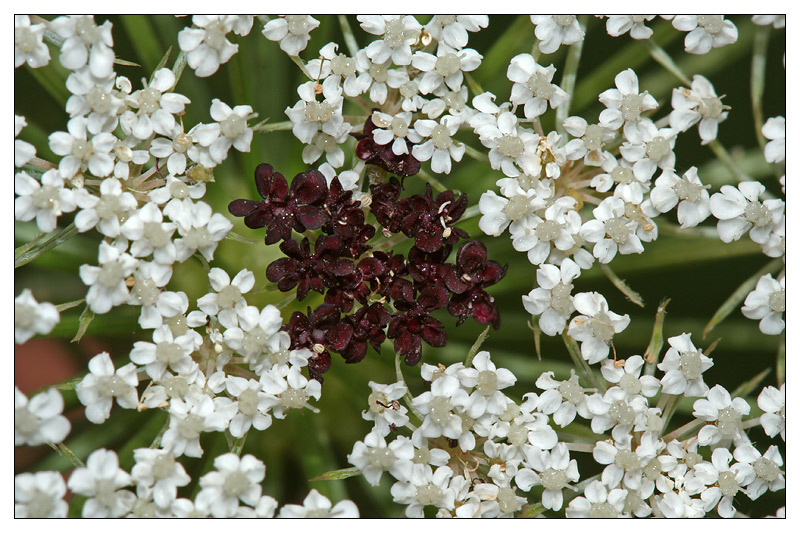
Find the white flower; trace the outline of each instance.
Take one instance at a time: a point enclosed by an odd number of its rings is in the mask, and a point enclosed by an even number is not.
[[[360,75],[365,74],[368,76],[364,80],[365,87],[364,91],[369,90],[368,96],[371,101],[380,104],[385,103],[388,93],[388,87],[398,88],[402,86],[405,82],[409,81],[408,73],[402,68],[390,68],[392,64],[389,60],[383,63],[371,60],[364,49],[360,49],[356,54],[354,58],[356,64],[356,68]],[[337,88],[339,84],[334,84]],[[415,89],[418,90],[418,84]]]
[[[321,387],[320,382],[314,379],[310,380],[303,375],[299,366],[276,365],[261,375],[261,382],[266,393],[270,395],[270,407],[275,417],[281,419],[285,418],[289,409],[308,409],[314,412],[318,412],[317,408],[308,403],[311,398],[319,400],[321,393]]]
[[[169,450],[146,448],[140,448],[133,451],[135,463],[131,471],[131,478],[137,487],[137,491],[147,490],[152,496],[154,503],[161,508],[168,508],[177,497],[177,487],[186,486],[191,480],[181,463],[177,462]]]
[[[431,505],[441,509],[453,509],[455,502],[455,491],[450,486],[450,481],[453,476],[453,471],[447,466],[438,467],[434,473],[430,465],[424,464],[414,464],[409,480],[400,480],[391,486],[391,492],[394,502],[407,505],[405,513],[408,518],[422,518],[424,506]]]
[[[137,266],[138,260],[116,247],[101,241],[99,249],[99,260],[100,266],[81,265],[79,272],[81,279],[85,285],[90,286],[86,298],[87,303],[93,312],[99,314],[107,313],[112,307],[128,302],[129,294],[125,281],[127,277],[131,275]]]
[[[182,125],[176,124],[169,138],[161,137],[157,137],[151,142],[150,153],[154,156],[160,159],[166,159],[166,167],[169,174],[174,175],[180,175],[185,174],[188,160],[187,155],[195,153],[194,145],[199,142],[198,136],[194,135],[195,127],[187,133],[184,133]],[[218,136],[213,136],[214,140]]]
[[[199,28],[184,28],[178,35],[178,42],[181,50],[187,53],[186,57],[188,65],[194,70],[197,76],[206,77],[216,72],[220,64],[226,63],[238,50],[238,45],[230,43],[227,39],[227,33],[233,29],[235,33],[243,36],[248,34],[252,26],[253,16],[234,16],[194,15],[191,22]]]
[[[396,479],[408,479],[411,474],[412,466],[416,451],[410,439],[400,435],[387,445],[384,436],[376,431],[372,431],[361,441],[356,442],[351,453],[347,457],[348,461],[360,470],[366,480],[373,486],[378,486],[383,472],[388,471]]]
[[[547,415],[551,415],[554,422],[563,428],[570,424],[575,418],[576,414],[580,414],[584,419],[591,419],[592,415],[587,405],[588,396],[584,393],[588,390],[579,386],[577,374],[571,369],[571,377],[567,380],[562,381],[554,380],[554,372],[545,372],[536,380],[536,386],[545,391],[538,399],[537,410]]]
[[[275,351],[276,334],[283,324],[279,309],[269,304],[260,310],[254,306],[248,306],[237,311],[239,324],[235,327],[229,327],[224,334],[225,342],[232,348],[246,356],[246,362],[257,358],[265,350]]]
[[[409,420],[407,415],[408,409],[398,401],[408,392],[407,388],[403,382],[399,382],[389,385],[383,385],[370,380],[369,385],[371,392],[368,399],[369,409],[362,412],[362,419],[375,422],[374,430],[382,436],[388,435],[392,425],[398,428],[405,427]]]
[[[87,116],[87,130],[94,135],[103,132],[113,132],[118,123],[118,117],[126,108],[124,99],[126,95],[115,89],[115,78],[113,74],[105,78],[95,78],[88,67],[72,73],[67,78],[66,86],[72,95],[67,101],[65,108],[72,118],[79,116]]]
[[[87,129],[88,125],[88,118],[79,116],[69,120],[67,124],[68,132],[55,132],[48,137],[50,149],[57,155],[64,156],[59,162],[59,169],[63,174],[65,178],[70,178],[87,169],[96,177],[106,177],[114,171],[114,157],[110,154],[118,140],[115,136],[107,132],[101,132],[89,138]]]
[[[27,123],[24,117],[15,114],[15,130],[14,153],[14,166],[17,168],[21,168],[30,162],[36,156],[36,148],[32,144],[17,138]]]
[[[624,159],[634,164],[634,169],[638,170],[642,166],[642,172],[650,178],[658,167],[664,170],[674,170],[676,156],[673,152],[678,132],[670,128],[658,128],[649,118],[639,121],[638,127],[626,128],[625,133],[627,140],[620,148],[620,153]]]
[[[464,72],[470,72],[476,69],[480,64],[482,56],[473,49],[468,48],[456,50],[445,44],[439,44],[436,56],[427,52],[419,51],[414,53],[411,63],[414,68],[422,72],[417,81],[419,90],[421,94],[438,93],[439,89],[445,86],[454,91],[460,90],[464,77]]]
[[[706,485],[714,484],[703,490],[700,495],[705,507],[706,513],[716,507],[720,516],[724,518],[732,518],[737,510],[733,506],[733,499],[742,488],[752,482],[755,478],[755,473],[753,467],[746,463],[737,463],[731,466],[729,464],[733,457],[726,448],[717,448],[712,452],[711,463],[705,462],[695,467],[695,474]]]
[[[733,457],[740,463],[732,468],[741,467],[745,464],[751,466],[754,475],[748,480],[740,481],[740,485],[746,485],[745,492],[751,500],[755,500],[769,490],[774,492],[785,488],[785,476],[781,468],[783,461],[777,446],[771,445],[762,456],[754,446],[747,444],[737,446],[733,453]]]
[[[690,89],[682,88],[673,89],[672,98],[673,111],[669,114],[669,122],[671,127],[683,132],[699,122],[699,127],[698,131],[703,145],[707,144],[717,137],[718,124],[727,118],[729,107],[722,104],[721,98],[717,96],[712,84],[704,77],[700,75],[694,75]]]
[[[372,120],[376,127],[373,131],[373,136],[374,142],[380,145],[387,145],[391,143],[392,152],[396,155],[401,155],[409,153],[408,145],[406,139],[412,142],[418,142],[423,139],[412,127],[412,113],[408,112],[401,112],[391,115],[379,112],[375,112],[372,116]]]
[[[119,406],[128,409],[136,409],[138,405],[138,396],[136,388],[138,384],[137,369],[135,364],[130,363],[116,370],[108,352],[102,352],[91,359],[89,363],[89,372],[76,387],[78,398],[82,404],[86,406],[85,413],[86,418],[93,423],[100,424],[109,418],[113,401],[115,398]]]
[[[188,199],[197,199],[201,198],[205,195],[206,185],[202,182],[191,185],[176,177],[168,175],[165,186],[152,190],[148,195],[151,201],[159,205],[166,204],[164,211],[168,213],[170,204],[176,204],[180,205],[183,200]]]
[[[786,407],[785,392],[785,384],[782,384],[780,389],[770,386],[765,387],[759,395],[757,402],[759,408],[764,411],[759,420],[766,434],[771,437],[775,437],[779,432],[784,442],[786,434],[786,426],[785,411]]]
[[[726,389],[718,384],[708,391],[707,398],[702,398],[695,401],[693,415],[697,418],[714,424],[705,425],[698,433],[698,443],[702,446],[716,444],[723,440],[727,442],[732,440],[736,445],[749,442],[742,426],[742,417],[750,413],[750,406],[743,398],[732,398]]]
[[[519,180],[508,178],[502,178],[497,182],[501,187],[502,196],[498,196],[495,192],[490,190],[482,194],[479,204],[479,208],[482,214],[479,224],[480,229],[488,235],[499,236],[511,223],[512,227],[522,227],[527,230],[529,219],[536,216],[535,212],[546,206],[546,199],[542,198],[541,191],[537,188],[523,189],[519,184]],[[516,232],[512,231],[512,234],[523,232],[522,229]]]
[[[734,43],[738,37],[738,31],[734,24],[720,15],[677,15],[671,20],[674,28],[688,33],[684,42],[686,52],[694,54],[707,54],[712,48],[717,48]]]
[[[691,340],[691,334],[684,333],[668,339],[670,347],[667,351],[662,362],[658,364],[657,368],[665,373],[661,380],[662,391],[667,394],[683,394],[688,397],[704,397],[708,391],[708,386],[703,382],[702,373],[713,366],[712,360],[695,347]]]
[[[554,109],[568,101],[569,95],[559,87],[551,82],[556,71],[554,66],[543,67],[537,64],[535,59],[528,53],[518,55],[511,59],[507,72],[507,76],[510,81],[514,82],[509,99],[516,106],[524,106],[525,117],[532,120],[544,114],[549,106]]]
[[[581,315],[572,319],[567,333],[576,340],[581,342],[581,351],[582,357],[592,364],[602,361],[609,355],[609,345],[612,341],[613,335],[622,331],[629,325],[630,319],[628,315],[619,315],[609,310],[606,300],[602,295],[596,292],[589,293],[579,293],[574,296],[573,301],[575,308]]]
[[[464,406],[469,417],[477,419],[487,413],[498,415],[503,414],[506,410],[508,398],[500,390],[513,385],[518,380],[512,372],[504,368],[497,368],[490,358],[490,352],[482,351],[475,355],[472,361],[472,368],[465,368],[460,371],[459,376],[462,386],[475,389],[470,395]]]
[[[127,102],[130,107],[138,109],[137,113],[131,110],[124,112],[120,118],[120,124],[125,134],[132,134],[135,138],[145,140],[155,133],[166,136],[170,136],[176,126],[175,115],[183,112],[186,104],[191,103],[188,98],[177,93],[171,92],[176,82],[176,78],[173,72],[167,68],[162,68],[153,74],[152,81],[148,83],[143,79],[143,89],[136,91],[127,97]]]
[[[359,172],[355,170],[350,170],[337,172],[331,164],[327,163],[323,163],[318,169],[324,176],[329,187],[330,187],[334,177],[338,177],[340,184],[344,190],[350,190],[357,192],[360,176]]]
[[[145,370],[150,377],[155,380],[160,380],[168,368],[179,374],[189,373],[194,367],[191,355],[201,345],[201,340],[198,334],[192,330],[183,335],[174,336],[168,325],[162,325],[153,331],[153,343],[141,341],[136,342],[130,354],[131,361],[139,365],[145,365]]]
[[[635,422],[641,418],[647,410],[648,404],[644,396],[637,394],[632,394],[620,387],[615,386],[609,388],[602,397],[592,396],[589,400],[589,407],[594,416],[591,422],[592,431],[597,434],[602,434],[612,428],[612,437],[618,441],[622,441],[631,431],[634,427]],[[609,366],[604,363],[603,368]]]
[[[422,137],[429,139],[412,147],[412,155],[421,162],[431,160],[431,170],[436,173],[450,174],[452,164],[451,159],[457,162],[461,160],[466,150],[465,145],[451,138],[458,131],[460,124],[453,116],[445,115],[437,121],[426,119],[417,120],[413,129]]]
[[[283,51],[292,56],[297,56],[301,51],[305,49],[310,39],[310,32],[319,26],[319,21],[308,15],[286,15],[269,21],[264,27],[262,34],[268,39],[272,41],[280,41],[280,47]]]
[[[172,455],[177,457],[185,454],[190,457],[201,457],[203,453],[199,440],[201,432],[222,431],[227,428],[236,411],[237,407],[229,398],[212,398],[203,393],[196,395],[188,395],[182,398],[173,398],[168,409],[170,416],[169,427],[162,437],[162,447],[171,451]]]
[[[237,399],[238,412],[230,422],[229,431],[234,438],[242,438],[252,427],[259,431],[266,429],[272,424],[272,418],[268,411],[269,404],[271,399],[267,393],[263,391],[261,383],[252,379],[248,380],[237,376],[227,376],[225,383],[228,393]]]
[[[65,68],[72,70],[79,70],[88,64],[91,74],[98,78],[104,78],[112,74],[115,56],[113,49],[113,38],[111,32],[112,25],[110,21],[105,21],[101,26],[97,26],[92,15],[75,15],[55,18],[50,24],[51,29],[65,40],[61,46],[60,61]]]
[[[208,315],[216,316],[224,328],[232,328],[238,326],[238,313],[248,305],[243,295],[251,290],[256,282],[252,272],[246,269],[239,272],[232,281],[229,276],[224,270],[217,268],[212,268],[208,275],[209,281],[214,292],[205,295],[197,300],[198,308]]]
[[[566,443],[560,442],[550,451],[545,451],[529,446],[523,447],[527,465],[531,468],[521,468],[515,477],[515,481],[518,487],[525,492],[529,491],[534,485],[541,485],[544,489],[542,495],[542,505],[547,508],[556,511],[560,510],[563,504],[562,489],[571,487],[570,482],[575,483],[580,479],[576,460],[570,458]]]
[[[777,335],[784,331],[786,325],[783,317],[786,307],[785,276],[779,280],[774,280],[770,274],[765,274],[759,280],[755,289],[748,294],[741,312],[749,319],[760,320],[759,327],[762,333],[769,335]]]
[[[613,156],[604,149],[605,145],[615,138],[615,133],[609,129],[599,124],[590,124],[582,117],[573,116],[565,119],[563,124],[566,131],[575,138],[568,142],[564,148],[567,159],[572,160],[583,159],[585,164],[595,166],[603,166],[605,162],[613,160]]]
[[[288,504],[281,508],[277,518],[359,518],[359,512],[355,504],[349,500],[342,500],[333,506],[329,499],[319,493],[316,489],[312,489],[303,501],[303,505]]]
[[[128,217],[120,228],[120,233],[128,240],[132,241],[130,251],[133,257],[146,257],[152,254],[155,262],[165,265],[172,265],[176,260],[176,249],[171,237],[178,225],[171,222],[164,222],[162,212],[158,205],[152,202],[148,202]]]
[[[638,40],[647,39],[653,34],[653,30],[643,23],[652,21],[657,15],[609,15],[606,22],[606,32],[614,38],[629,32],[631,37]]]
[[[22,473],[15,476],[14,481],[14,518],[67,518],[68,505],[64,498],[66,491],[66,485],[60,472],[41,471],[34,473]]]
[[[616,89],[609,89],[600,94],[599,99],[607,108],[600,113],[599,124],[612,130],[625,126],[625,134],[630,140],[631,134],[642,121],[647,120],[640,114],[658,108],[658,103],[653,96],[646,91],[640,93],[638,77],[632,69],[626,69],[615,76]]]
[[[14,446],[22,445],[35,446],[46,443],[60,443],[65,439],[71,428],[69,421],[61,415],[64,405],[63,399],[58,389],[49,389],[36,395],[29,400],[15,385],[14,394]]]
[[[217,164],[224,161],[231,146],[242,152],[249,152],[253,136],[253,130],[247,126],[247,119],[254,112],[250,105],[240,105],[232,108],[215,97],[212,101],[210,112],[211,116],[217,123],[209,126],[218,126],[218,137],[208,147],[211,156]]]
[[[459,439],[463,433],[468,433],[463,430],[463,421],[458,412],[458,406],[467,400],[467,392],[460,388],[459,378],[445,374],[437,377],[431,382],[431,390],[425,392],[414,398],[413,404],[425,418],[416,432],[422,437],[433,438],[444,436],[450,439]],[[472,443],[474,447],[474,437]]]
[[[646,397],[653,397],[660,390],[660,383],[658,379],[650,375],[641,376],[641,372],[644,365],[644,360],[639,354],[626,358],[623,366],[616,366],[613,361],[608,360],[604,362],[601,368],[601,372],[604,378],[610,383],[616,384],[620,388],[629,396],[635,396],[640,394]]]
[[[376,63],[383,64],[390,60],[396,65],[410,65],[412,60],[411,45],[417,42],[422,28],[418,21],[411,15],[390,15],[386,16],[374,15],[358,15],[357,18],[363,30],[373,35],[382,36],[382,39],[373,41],[365,49],[367,57]]]
[[[584,37],[584,33],[575,15],[530,15],[531,22],[536,26],[535,31],[536,38],[540,40],[539,47],[540,51],[545,54],[549,54],[555,52],[562,44],[569,45],[582,41]]]
[[[641,495],[648,498],[654,491],[654,481],[648,476],[644,476],[644,469],[666,446],[654,432],[645,432],[641,438],[641,443],[634,447],[631,435],[626,435],[623,441],[615,441],[613,445],[607,441],[598,441],[593,451],[593,457],[597,463],[608,465],[603,471],[601,478],[603,484],[608,487],[619,487],[621,482],[624,488],[635,491],[641,490]]]
[[[456,49],[464,48],[468,42],[468,32],[476,32],[483,28],[487,27],[489,23],[489,19],[488,15],[436,15],[425,25],[424,30],[427,33],[434,39]]]
[[[328,77],[321,83],[323,101],[318,101],[315,90],[316,82],[307,82],[298,87],[298,93],[301,98],[293,107],[284,109],[286,114],[293,124],[292,132],[303,144],[310,144],[315,141],[315,136],[320,130],[333,138],[339,137],[342,130],[350,126],[344,122],[342,111],[343,99],[341,89],[334,77]]]
[[[178,224],[178,228],[181,238],[174,241],[176,248],[178,262],[183,262],[196,252],[200,252],[206,260],[211,261],[218,244],[228,233],[232,229],[233,225],[226,217],[218,213],[214,213],[209,205],[201,201],[193,202],[187,199],[178,204],[172,204],[176,207],[168,212],[168,216]]]
[[[347,96],[354,97],[358,96],[369,90],[372,80],[370,74],[365,71],[359,71],[355,59],[338,52],[338,44],[331,42],[320,49],[319,58],[311,59],[306,66],[307,70],[317,76],[318,81],[323,81],[332,75],[340,85],[342,90]]]
[[[656,496],[655,503],[656,516],[662,516],[668,518],[700,518],[705,515],[704,504],[699,498],[692,498],[690,494],[684,490],[679,490],[676,492],[672,491],[665,494],[661,497]]]
[[[36,334],[47,335],[60,320],[60,314],[54,305],[48,302],[37,303],[30,289],[25,289],[14,299],[14,336],[15,344],[23,344]]]
[[[770,140],[765,147],[764,152],[767,162],[772,163],[778,163],[785,160],[785,118],[781,116],[769,118],[763,126],[761,130],[763,135]]]
[[[549,264],[541,264],[536,273],[538,287],[522,297],[523,306],[531,315],[539,316],[538,324],[543,333],[551,336],[560,335],[566,326],[567,320],[574,310],[573,299],[571,293],[573,288],[572,281],[580,275],[580,268],[572,259],[567,258],[562,261],[560,267]]]
[[[331,127],[325,128],[332,133],[326,133],[326,131],[317,131],[309,144],[303,149],[302,156],[304,163],[309,164],[313,163],[319,159],[324,152],[327,161],[332,167],[339,168],[344,164],[345,158],[345,154],[341,146],[350,138],[350,132],[353,128],[348,122],[335,121],[341,122],[336,130],[333,129],[333,121]]]
[[[572,500],[566,510],[566,518],[615,518],[629,515],[623,512],[626,500],[627,491],[619,488],[614,488],[610,490],[600,480],[595,480],[588,485],[584,491],[583,496],[579,496]]]
[[[580,236],[589,243],[595,243],[592,254],[602,263],[608,263],[615,257],[616,253],[625,254],[642,253],[644,249],[640,239],[636,232],[636,223],[626,217],[625,203],[622,199],[615,197],[607,197],[593,211],[595,219],[587,222],[580,228]]]
[[[30,68],[37,68],[45,66],[49,63],[50,59],[49,49],[43,41],[44,32],[46,28],[45,24],[31,24],[29,15],[14,15],[14,66],[16,68],[27,62]]]
[[[81,209],[75,217],[75,225],[79,231],[85,232],[95,227],[104,235],[110,237],[116,237],[120,235],[121,221],[127,219],[133,214],[139,204],[133,194],[127,191],[123,191],[121,182],[114,178],[107,178],[100,184],[100,197],[90,194],[87,189],[80,189],[75,194],[75,202]]]
[[[260,484],[265,477],[265,466],[263,462],[251,455],[246,455],[241,458],[231,452],[215,457],[214,464],[216,470],[208,473],[201,478],[199,482],[201,489],[195,499],[196,505],[209,509],[214,518],[221,518],[232,517],[239,506],[239,501],[251,505],[256,505],[261,497],[262,488]]]
[[[666,170],[655,180],[655,186],[652,190],[649,197],[654,208],[663,213],[667,212],[678,205],[677,215],[682,228],[694,227],[707,218],[711,213],[707,186],[703,185],[698,176],[696,167],[690,167],[681,178],[671,170]]]
[[[581,230],[581,218],[576,208],[576,200],[569,196],[562,196],[551,203],[544,213],[544,219],[535,214],[529,215],[511,225],[512,246],[518,251],[527,252],[528,259],[532,264],[541,265],[547,260],[553,250],[558,250],[567,253],[574,249],[576,242],[575,236]],[[508,212],[512,212],[513,207],[520,207],[520,196],[518,195],[512,199],[518,205],[513,205],[510,200]],[[532,202],[532,208],[536,208],[539,202]]]
[[[518,125],[518,119],[511,111],[499,110],[498,114],[487,115],[483,114],[476,115],[471,119],[470,124],[480,136],[481,143],[489,150],[489,161],[493,169],[502,171],[507,177],[516,177],[523,173],[536,177],[541,171],[541,159],[538,152],[540,136]]]
[[[74,470],[68,481],[68,488],[74,493],[90,497],[82,507],[82,517],[87,518],[115,518],[123,516],[130,511],[136,498],[134,494],[128,490],[119,490],[131,484],[131,478],[129,474],[120,468],[117,455],[113,450],[99,449],[91,453],[86,461],[86,466]]]
[[[760,203],[759,198],[766,190],[760,182],[754,181],[746,181],[738,183],[738,188],[731,185],[723,185],[718,193],[711,196],[710,203],[711,213],[718,219],[717,230],[722,241],[727,243],[738,239],[747,232],[752,240],[763,245],[769,238],[770,234],[783,215],[785,207],[784,201],[780,199],[767,199]]]

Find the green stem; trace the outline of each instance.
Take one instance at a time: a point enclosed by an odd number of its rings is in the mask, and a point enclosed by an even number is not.
[[[48,443],[48,445],[61,455],[67,458],[71,462],[74,467],[79,468],[85,467],[85,464],[75,455],[73,451],[63,443]]]
[[[311,75],[308,71],[303,61],[297,56],[290,55],[289,57],[300,69],[306,77],[310,80],[314,81],[317,79]]]
[[[541,503],[537,503],[529,506],[523,509],[520,514],[514,518],[533,518],[538,516],[544,513],[546,509]]]
[[[600,267],[603,272],[617,289],[621,291],[625,295],[628,300],[641,307],[645,306],[644,302],[641,296],[627,285],[627,283],[611,270],[609,266],[605,264],[601,264]]]
[[[424,181],[430,184],[434,190],[440,193],[446,191],[447,187],[440,182],[439,180],[430,174],[423,170],[419,170],[418,176]]]
[[[479,336],[468,352],[467,356],[464,363],[465,367],[469,367],[472,365],[472,361],[474,357],[487,337],[489,332],[490,326],[487,326]]]
[[[561,87],[570,97],[561,105],[556,109],[556,129],[560,134],[564,135],[563,122],[569,115],[571,99],[571,95],[574,93],[576,82],[578,69],[580,62],[584,40],[583,39],[570,46],[567,57],[561,80]],[[577,18],[581,29],[585,33],[588,15],[582,15]]]
[[[567,331],[563,332],[562,337],[568,352],[579,372],[587,383],[599,392],[604,393],[607,389],[605,383],[599,379],[589,366],[587,362],[582,356],[575,340],[568,335]]]
[[[639,40],[645,46],[652,57],[667,70],[678,78],[683,83],[688,86],[692,84],[688,77],[673,60],[665,50],[652,39]]]
[[[251,129],[255,132],[263,132],[282,131],[291,130],[294,124],[290,121],[282,121],[284,122],[270,123],[263,123],[255,126]]]
[[[341,14],[337,16],[343,33],[344,39],[351,57],[355,57],[358,51],[359,51],[359,47],[354,36],[353,32],[346,15]]]
[[[15,250],[15,258],[14,267],[17,268],[29,263],[41,255],[65,242],[78,234],[78,230],[72,222],[71,224],[64,228],[53,232],[47,235],[47,240],[42,243],[35,246],[26,248],[24,245]]]
[[[465,155],[475,160],[484,163],[489,163],[488,155],[484,153],[465,143],[464,142],[465,150]]]
[[[413,404],[413,398],[411,395],[402,373],[400,360],[401,358],[400,354],[396,354],[395,363],[395,367],[397,380],[405,385],[407,390],[404,396],[404,401],[409,410],[416,418],[419,423],[423,421],[425,417],[419,412]]]
[[[697,428],[705,424],[705,421],[701,420],[695,419],[682,426],[666,435],[661,438],[665,442],[671,442],[671,441],[679,438],[684,435],[694,431]]]
[[[763,114],[763,97],[765,80],[766,64],[766,58],[770,31],[769,27],[758,27],[755,32],[753,46],[753,56],[751,66],[751,76],[750,81],[751,99],[756,137],[762,152],[765,148],[766,142],[761,130],[764,123]]]
[[[716,139],[707,144],[712,151],[731,171],[736,177],[738,181],[748,181],[753,179],[745,173],[736,163],[725,147]]]
[[[663,325],[666,313],[666,308],[670,300],[668,297],[660,303],[657,311],[650,342],[645,352],[644,357],[646,363],[645,368],[645,375],[654,375],[655,370],[659,362],[660,354],[663,344]]]

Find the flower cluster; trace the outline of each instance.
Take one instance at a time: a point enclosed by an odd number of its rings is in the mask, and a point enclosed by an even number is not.
[[[266,244],[282,241],[279,247],[285,256],[272,262],[266,269],[266,277],[282,291],[296,290],[298,300],[305,300],[311,290],[324,295],[324,303],[306,313],[294,312],[284,329],[290,334],[292,349],[307,349],[314,353],[309,360],[309,371],[316,380],[331,367],[330,351],[340,353],[348,363],[357,363],[365,357],[368,343],[378,352],[387,337],[393,340],[395,351],[411,366],[421,361],[421,341],[436,347],[445,346],[447,338],[443,324],[430,313],[445,308],[462,323],[471,316],[480,324],[490,324],[497,328],[500,320],[493,297],[484,290],[505,276],[505,268],[488,259],[485,246],[480,241],[468,240],[459,247],[454,264],[446,262],[453,248],[467,233],[454,225],[467,207],[468,196],[445,191],[434,197],[429,184],[425,193],[401,198],[403,187],[396,179],[371,185],[367,211],[351,190],[344,189],[337,175],[328,182],[320,171],[312,170],[296,175],[289,187],[285,178],[268,164],[261,164],[255,171],[256,187],[263,201],[235,200],[228,205],[231,214],[242,217],[249,228],[266,228]],[[366,221],[367,212],[371,212],[387,237],[399,232],[415,242],[407,256],[375,249],[367,243],[376,233],[375,227]],[[372,158],[385,169],[409,169],[408,160],[397,162],[379,150]],[[312,244],[307,235],[299,243],[292,238],[292,230],[298,233],[320,229],[320,234]]]

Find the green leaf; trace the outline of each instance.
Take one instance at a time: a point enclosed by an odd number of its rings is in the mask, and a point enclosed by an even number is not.
[[[78,234],[78,230],[72,222],[70,225],[60,230],[57,230],[49,234],[47,239],[43,242],[39,241],[41,236],[36,239],[38,242],[33,246],[27,246],[23,245],[15,250],[15,269],[32,261],[41,255],[65,242]]]
[[[720,307],[705,327],[703,331],[704,339],[710,331],[721,322],[735,309],[739,307],[746,297],[754,288],[759,280],[762,276],[779,270],[784,264],[782,258],[777,258],[770,262],[740,285]]]
[[[338,480],[356,476],[361,475],[361,471],[357,467],[347,468],[338,470],[330,471],[309,480],[310,481],[321,481]]]
[[[76,307],[82,303],[86,300],[82,298],[82,299],[77,300],[60,304],[56,306],[56,310],[60,313],[66,310]]]
[[[94,312],[92,312],[87,304],[84,309],[80,316],[79,321],[79,327],[77,332],[70,342],[74,343],[78,341],[83,337],[85,333],[95,316]]]

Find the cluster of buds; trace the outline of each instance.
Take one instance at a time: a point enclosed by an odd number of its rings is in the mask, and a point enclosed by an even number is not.
[[[263,200],[235,200],[228,205],[231,214],[242,217],[249,228],[266,228],[265,244],[279,243],[284,256],[274,261],[266,268],[266,277],[282,291],[296,290],[297,299],[303,301],[311,290],[324,295],[324,303],[306,312],[294,312],[285,328],[291,339],[291,349],[307,348],[315,354],[309,361],[310,376],[322,381],[321,375],[331,367],[331,352],[340,353],[347,363],[357,363],[365,357],[368,343],[378,352],[387,337],[393,340],[395,351],[411,366],[421,360],[422,340],[434,347],[445,346],[447,339],[444,325],[430,313],[445,308],[462,323],[471,316],[479,323],[499,327],[499,316],[493,297],[484,290],[504,277],[506,268],[488,259],[485,246],[479,241],[469,240],[460,245],[453,264],[446,261],[458,242],[469,237],[465,231],[454,226],[467,207],[467,197],[448,190],[434,196],[429,185],[425,193],[402,198],[403,185],[395,178],[371,185],[369,206],[354,198],[353,191],[344,189],[337,176],[328,181],[319,170],[311,170],[298,174],[290,184],[268,164],[260,164],[255,171],[256,187]],[[368,243],[376,233],[376,227],[366,221],[368,211],[373,214],[384,236],[401,233],[415,242],[407,255],[374,249]],[[373,153],[371,161],[385,169],[398,170],[396,160],[389,166]],[[292,238],[292,230],[305,235],[300,242]],[[313,243],[307,230],[319,230]],[[409,171],[409,162],[405,160],[404,168]]]

